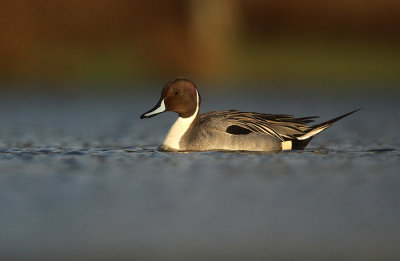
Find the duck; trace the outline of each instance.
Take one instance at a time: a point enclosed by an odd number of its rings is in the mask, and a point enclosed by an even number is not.
[[[141,115],[140,119],[150,118],[167,111],[178,113],[178,118],[170,129],[163,142],[158,149],[167,152],[221,151],[273,152],[291,150],[303,150],[315,136],[331,126],[335,122],[359,110],[355,110],[319,124],[310,125],[317,116],[312,116],[297,118],[287,114],[271,114],[233,110],[215,111],[200,114],[201,97],[195,83],[185,78],[177,78],[166,83],[162,89],[161,96],[155,107]]]

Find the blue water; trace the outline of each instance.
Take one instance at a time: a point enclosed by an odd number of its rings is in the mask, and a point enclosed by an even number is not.
[[[176,116],[170,112],[148,120],[138,120],[139,115],[153,107],[158,99],[158,90],[138,93],[74,95],[70,93],[46,94],[20,93],[3,93],[0,98],[0,260],[58,259],[203,259],[342,260],[398,260],[400,256],[398,244],[400,240],[400,105],[397,93],[346,92],[326,93],[272,91],[255,93],[248,92],[220,93],[207,89],[202,92],[204,111],[219,109],[237,109],[271,113],[287,113],[302,116],[319,115],[323,121],[358,108],[363,110],[342,120],[315,138],[305,151],[274,153],[234,153],[212,152],[190,153],[164,153],[156,150]]]

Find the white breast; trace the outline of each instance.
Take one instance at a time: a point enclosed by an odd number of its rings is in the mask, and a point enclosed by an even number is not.
[[[163,140],[163,145],[175,150],[180,150],[180,146],[179,144],[181,139],[186,132],[189,128],[191,124],[196,117],[199,110],[199,96],[196,89],[197,99],[197,104],[195,113],[190,117],[186,118],[179,117],[170,129],[164,141]]]

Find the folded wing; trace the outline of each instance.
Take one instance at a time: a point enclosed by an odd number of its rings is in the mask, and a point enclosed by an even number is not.
[[[235,125],[253,132],[265,134],[273,136],[281,140],[282,141],[294,139],[296,137],[303,135],[307,132],[312,128],[307,124],[314,121],[313,119],[319,117],[315,116],[299,118],[295,118],[291,115],[281,114],[267,114],[251,112],[247,112],[232,110],[227,111],[223,111],[217,112],[226,119],[231,125]]]

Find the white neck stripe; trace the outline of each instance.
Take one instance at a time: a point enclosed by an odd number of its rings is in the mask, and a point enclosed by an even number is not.
[[[196,109],[193,115],[187,118],[179,117],[170,129],[163,143],[163,145],[167,146],[169,148],[177,150],[180,150],[180,146],[179,144],[183,136],[187,131],[194,120],[196,118],[199,111],[199,95],[196,88],[196,94],[197,102]]]

